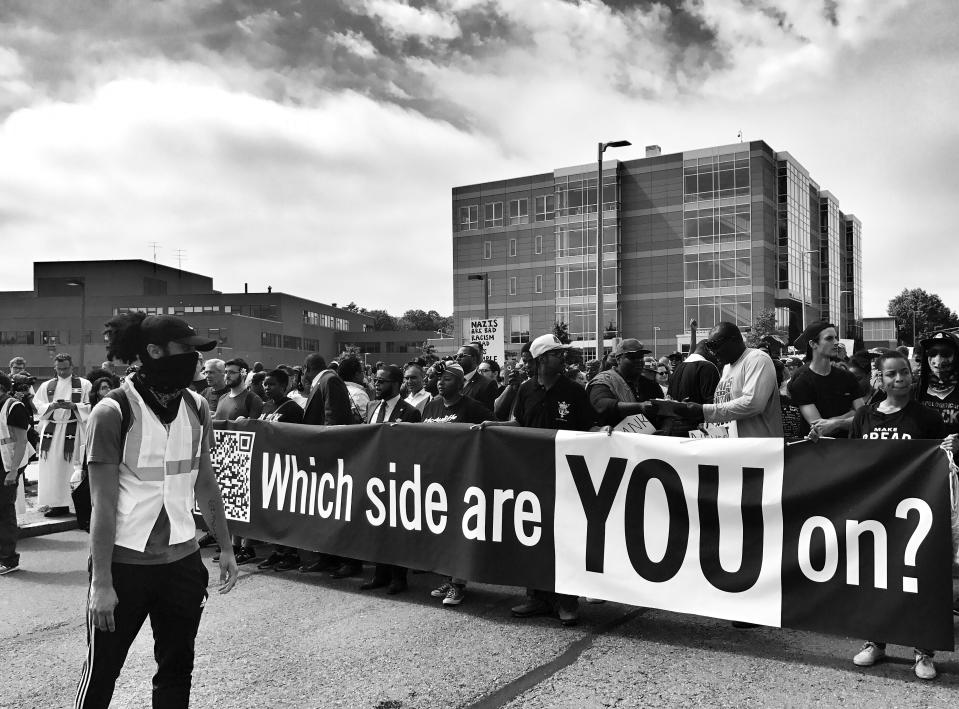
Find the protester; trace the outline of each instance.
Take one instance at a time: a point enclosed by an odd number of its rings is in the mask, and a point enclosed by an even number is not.
[[[666,396],[668,392],[670,376],[670,371],[667,365],[659,362],[656,369],[656,382],[660,387],[662,391],[662,396]]]
[[[403,379],[403,371],[397,365],[384,365],[376,374],[374,381],[376,392],[376,400],[369,403],[366,413],[366,423],[371,424],[404,422],[405,423],[419,423],[421,419],[420,411],[414,406],[403,400],[400,395],[400,389]],[[407,568],[398,565],[376,563],[372,578],[360,586],[360,590],[370,590],[386,586],[388,595],[394,595],[407,590]]]
[[[351,410],[353,414],[353,423],[363,423],[371,399],[366,387],[362,362],[356,356],[347,356],[341,360],[336,371],[345,384],[351,400]]]
[[[783,430],[779,395],[774,365],[766,352],[746,347],[740,329],[732,322],[721,322],[712,329],[704,345],[723,366],[721,378],[714,394],[714,402],[705,404],[659,400],[654,403],[653,411],[665,415],[679,415],[691,421],[725,424],[731,437],[783,437]]]
[[[141,369],[98,404],[91,417],[88,454],[92,502],[90,583],[87,623],[87,653],[74,704],[80,709],[108,706],[128,650],[148,616],[153,628],[157,671],[153,678],[153,706],[168,709],[188,707],[194,658],[194,643],[207,593],[208,574],[196,543],[193,510],[195,501],[208,525],[223,540],[228,534],[222,499],[211,463],[212,424],[207,402],[188,389],[199,351],[206,351],[216,346],[179,318],[131,313],[116,317],[107,324],[107,351],[112,359],[142,362]],[[230,592],[237,578],[237,566],[232,552],[227,546],[220,557],[220,593]],[[166,461],[159,469],[144,467],[147,460]]]
[[[916,383],[915,398],[925,406],[939,413],[948,433],[959,433],[959,356],[959,338],[949,332],[937,331],[921,341],[919,345],[920,355],[920,372]]]
[[[526,382],[520,387],[514,410],[514,420],[508,422],[486,421],[480,426],[509,425],[547,429],[587,431],[594,425],[594,411],[584,389],[563,375],[565,367],[565,353],[569,346],[563,344],[554,334],[545,334],[533,340],[530,347],[530,354],[536,363],[537,377]],[[534,589],[527,589],[527,601],[510,609],[515,617],[526,618],[556,612],[563,625],[575,625],[579,620],[578,599],[574,596],[566,595]],[[633,340],[640,348],[641,344]]]
[[[411,362],[407,364],[403,373],[404,385],[408,391],[405,401],[410,404],[416,407],[422,415],[426,405],[432,398],[429,392],[424,389],[424,381],[425,378],[423,368],[418,362]]]
[[[35,400],[41,426],[40,431],[41,438],[39,470],[38,506],[48,508],[44,517],[57,517],[67,515],[72,504],[70,482],[75,469],[81,462],[86,420],[90,412],[89,398],[92,386],[90,382],[73,374],[73,361],[69,354],[62,353],[54,356],[56,377],[39,386]]]
[[[678,401],[689,401],[701,404],[713,403],[714,393],[720,378],[720,372],[712,356],[701,340],[686,360],[679,363],[674,371],[667,390],[668,398]],[[670,418],[663,422],[665,434],[685,438],[694,427],[684,419]]]
[[[496,396],[498,397],[503,388],[500,381],[501,366],[496,361],[487,359],[482,361],[477,368],[478,373],[494,383],[496,386]]]
[[[638,339],[628,338],[618,343],[613,350],[612,355],[615,362],[614,368],[598,373],[588,384],[586,389],[589,401],[596,415],[599,424],[605,426],[615,426],[628,416],[638,414],[648,414],[650,407],[650,402],[663,396],[661,388],[653,381],[640,375],[644,360],[644,356],[650,352]]]
[[[227,395],[231,388],[226,384],[225,371],[225,362],[221,359],[212,358],[205,361],[202,372],[205,376],[208,387],[203,393],[204,398],[206,399],[210,408],[211,412],[215,412],[220,398]]]
[[[861,408],[856,412],[849,431],[849,438],[894,440],[913,439],[943,439],[941,449],[954,453],[959,450],[959,441],[955,434],[946,435],[947,429],[937,411],[924,406],[911,397],[913,382],[910,362],[895,350],[880,357],[877,363],[882,373],[885,399]],[[866,641],[852,661],[858,666],[871,666],[885,658],[886,642]],[[914,652],[914,672],[919,679],[933,680],[938,675],[933,661],[934,651],[916,648]],[[813,433],[813,439],[819,436]]]
[[[301,407],[305,409],[307,398],[303,393],[303,384],[302,380],[303,372],[302,367],[297,366],[286,369],[289,377],[289,382],[287,396]]]
[[[263,400],[249,389],[246,382],[247,364],[243,359],[231,359],[225,363],[225,381],[229,390],[226,396],[220,397],[212,419],[227,421],[259,418],[262,411]]]
[[[523,382],[535,375],[535,365],[530,354],[530,347],[531,343],[527,341],[523,345],[520,352],[520,364],[507,369],[505,385],[494,403],[493,410],[495,417],[499,420],[510,420],[518,391]]]
[[[30,424],[30,415],[23,403],[11,395],[13,384],[11,377],[0,372],[0,473],[3,477],[3,483],[0,487],[0,575],[5,575],[18,570],[20,557],[17,550],[18,533],[16,503],[19,483],[30,457],[30,449],[27,434]]]
[[[481,356],[478,348],[473,345],[465,345],[460,347],[455,359],[465,373],[465,383],[461,395],[475,399],[488,409],[493,410],[495,400],[498,395],[498,385],[494,382],[481,375],[477,371]]]
[[[836,326],[824,321],[819,321],[809,325],[795,343],[797,349],[806,350],[807,362],[792,378],[787,386],[793,404],[799,408],[804,420],[802,432],[804,436],[814,427],[821,436],[845,436],[855,411],[864,404],[859,384],[855,377],[844,369],[834,365],[832,359],[836,356],[838,337]]]

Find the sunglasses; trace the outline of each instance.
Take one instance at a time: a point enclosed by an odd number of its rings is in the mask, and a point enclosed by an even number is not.
[[[718,339],[714,340],[707,340],[703,343],[705,348],[713,352],[721,348],[727,341],[726,339]]]

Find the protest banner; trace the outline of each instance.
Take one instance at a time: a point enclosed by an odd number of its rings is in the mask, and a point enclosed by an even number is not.
[[[282,544],[443,573],[476,581],[529,587],[713,617],[878,639],[933,649],[953,648],[948,463],[934,441],[825,441],[789,446],[776,439],[693,439],[514,428],[473,430],[465,426],[414,425],[312,427],[254,421],[217,422],[213,457],[233,533]]]

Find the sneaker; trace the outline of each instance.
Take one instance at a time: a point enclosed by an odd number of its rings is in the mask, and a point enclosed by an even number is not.
[[[925,680],[931,680],[936,678],[937,674],[932,657],[926,653],[922,653],[917,651],[915,655],[914,671],[917,678]]]
[[[440,598],[445,599],[453,585],[449,582],[447,582],[432,590],[430,594],[432,598]]]
[[[258,569],[263,570],[272,568],[282,561],[283,557],[282,555],[274,551],[268,558],[258,564],[257,567]]]
[[[296,554],[291,556],[285,556],[273,567],[274,571],[281,572],[300,568],[300,559]]]
[[[17,562],[11,565],[4,563],[0,565],[0,575],[5,575],[19,570],[19,566]]]
[[[239,565],[243,565],[251,562],[257,558],[255,550],[250,547],[243,547],[235,554],[237,563]]]
[[[449,584],[449,589],[442,603],[447,606],[456,606],[462,603],[465,597],[465,588],[453,584]]]
[[[854,656],[853,661],[856,666],[864,667],[873,665],[885,658],[886,654],[884,649],[880,647],[874,642],[866,641],[859,652]]]

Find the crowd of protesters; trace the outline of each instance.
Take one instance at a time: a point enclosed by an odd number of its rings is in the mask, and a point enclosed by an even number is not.
[[[778,437],[790,443],[840,437],[899,439],[916,438],[938,439],[950,456],[959,446],[959,338],[948,332],[933,332],[920,341],[913,360],[902,350],[871,350],[845,354],[836,327],[829,322],[812,323],[794,343],[797,354],[780,357],[774,343],[748,348],[737,325],[719,322],[690,354],[656,358],[637,338],[620,339],[607,357],[586,362],[554,335],[542,335],[523,345],[518,360],[501,363],[485,358],[481,343],[465,343],[453,357],[433,362],[417,358],[401,365],[381,361],[369,367],[356,355],[345,355],[332,362],[312,353],[302,363],[267,365],[236,359],[199,358],[191,387],[213,420],[259,419],[293,424],[342,425],[400,422],[577,430],[636,430],[623,424],[640,419],[650,434],[673,436]],[[0,501],[0,575],[17,569],[14,493],[29,455],[56,456],[58,466],[83,468],[82,446],[69,443],[83,429],[92,408],[122,384],[115,364],[109,363],[77,378],[69,355],[57,355],[57,377],[45,383],[30,375],[21,357],[10,361],[10,375],[0,374],[0,431],[3,435],[4,494]],[[273,545],[261,557],[255,540],[234,537],[223,548],[240,565],[255,563],[262,570],[326,573],[338,580],[362,575],[365,562],[321,551]],[[526,600],[511,609],[515,617],[555,614],[564,625],[578,622],[578,598],[528,588]],[[378,564],[359,588],[397,594],[408,590],[407,568]],[[52,500],[46,514],[65,514],[70,483],[60,474],[40,475],[40,498]],[[467,579],[448,578],[430,592],[446,606],[457,606],[466,598]],[[884,658],[885,644],[871,639],[854,658],[855,665],[868,666]],[[932,651],[915,649],[915,674],[926,680],[936,676]],[[209,532],[198,545],[221,547]],[[123,372],[133,382],[137,368]]]

